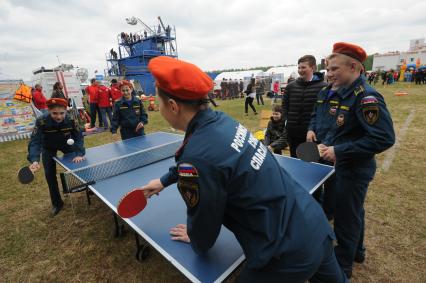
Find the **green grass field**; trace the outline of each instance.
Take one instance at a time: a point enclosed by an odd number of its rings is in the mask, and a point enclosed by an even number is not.
[[[69,197],[65,198],[65,209],[55,218],[50,217],[50,201],[46,182],[41,171],[34,182],[27,186],[19,185],[16,176],[17,169],[26,164],[27,140],[0,143],[0,282],[186,282],[186,278],[154,250],[146,261],[141,263],[134,259],[135,246],[133,234],[129,232],[120,238],[113,238],[113,224],[110,209],[99,200],[93,197],[91,207],[86,206],[85,194],[73,194],[75,214],[71,208]],[[384,88],[380,86],[379,90],[384,96],[393,117],[395,129],[397,136],[411,111],[415,111],[413,121],[409,126],[405,136],[395,148],[395,157],[388,171],[384,171],[380,169],[387,153],[378,156],[378,168],[375,179],[370,186],[366,203],[366,236],[367,258],[364,264],[356,265],[352,282],[425,282],[426,274],[426,216],[424,207],[426,203],[426,144],[424,136],[426,132],[426,86],[418,87],[399,84]],[[243,116],[243,99],[231,101],[219,101],[220,105],[219,110],[224,111],[239,121],[252,131],[259,130],[259,115]],[[157,113],[149,113],[150,121],[146,128],[146,132],[165,131],[173,131]],[[90,147],[111,142],[109,132],[90,136],[85,139],[86,147]],[[406,90],[410,95],[402,97],[393,96],[395,91]],[[268,99],[262,109],[270,109],[270,103]]]

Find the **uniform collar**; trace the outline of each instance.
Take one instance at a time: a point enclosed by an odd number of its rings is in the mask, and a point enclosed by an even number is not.
[[[352,94],[355,89],[355,88],[364,83],[365,79],[365,77],[361,75],[352,83],[352,84],[346,87],[343,87],[337,90],[337,94],[343,99],[347,97]]]
[[[123,95],[121,98],[122,102],[126,103],[130,103],[136,101],[137,103],[138,99],[134,96],[132,94],[132,96],[131,100],[126,100]]]
[[[185,137],[186,138],[198,128],[214,118],[215,117],[215,113],[212,109],[208,108],[207,109],[198,111],[193,118],[192,118],[187,127]]]
[[[212,120],[215,116],[215,112],[211,109],[209,108],[207,109],[198,111],[189,123],[185,132],[185,135],[183,143],[177,151],[175,155],[176,162],[178,159],[182,154],[187,143],[188,143],[189,139],[195,130],[205,124]]]

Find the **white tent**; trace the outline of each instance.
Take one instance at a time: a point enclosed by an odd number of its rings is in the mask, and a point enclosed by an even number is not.
[[[274,67],[267,70],[266,73],[267,74],[273,78],[273,80],[278,80],[282,83],[288,82],[287,81],[289,77],[291,77],[295,78],[299,77],[298,70],[298,66],[296,65],[291,65],[293,66],[278,67]]]
[[[262,70],[248,70],[246,71],[224,72],[220,73],[215,79],[215,81],[222,81],[224,78],[228,80],[230,79],[234,80],[236,79],[238,80],[242,79],[242,80],[253,77],[263,76],[263,74],[264,74]]]

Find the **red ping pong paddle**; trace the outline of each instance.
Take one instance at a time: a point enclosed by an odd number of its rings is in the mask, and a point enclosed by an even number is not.
[[[136,215],[142,211],[146,206],[147,205],[147,201],[143,190],[139,189],[136,189],[129,192],[122,197],[117,207],[117,211],[120,217],[125,218],[130,218]]]
[[[312,142],[304,142],[299,145],[296,149],[296,154],[298,158],[304,161],[309,162],[319,162],[317,161],[321,158],[317,143]]]

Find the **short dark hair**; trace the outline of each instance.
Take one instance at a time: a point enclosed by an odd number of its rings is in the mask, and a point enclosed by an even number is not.
[[[117,83],[117,80],[116,79],[112,79],[111,82],[112,83]]]
[[[281,105],[277,105],[279,104],[275,105],[272,107],[272,111],[275,112],[282,112],[282,108]]]
[[[210,103],[208,99],[189,100],[185,100],[177,97],[165,91],[158,87],[157,88],[157,92],[159,97],[164,100],[171,99],[175,100],[178,104],[179,103],[192,107],[195,110],[199,108],[201,105]]]
[[[60,82],[56,82],[53,86],[53,90],[59,90],[59,86],[62,84]]]
[[[90,81],[92,84],[96,81],[95,77],[94,79],[93,77]]]
[[[302,63],[307,62],[311,67],[316,66],[316,60],[314,56],[312,55],[305,55],[300,58],[299,57],[298,64]]]

